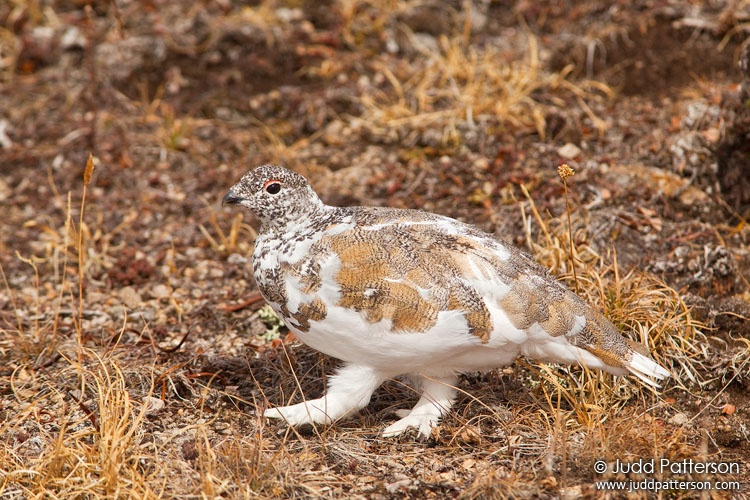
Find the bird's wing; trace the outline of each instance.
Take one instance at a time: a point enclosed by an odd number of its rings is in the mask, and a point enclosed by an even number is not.
[[[495,301],[509,289],[509,283],[533,265],[525,256],[484,233],[450,219],[439,217],[427,217],[418,212],[405,212],[404,220],[383,220],[376,218],[368,223],[360,222],[345,231],[335,231],[323,237],[319,243],[340,260],[334,276],[329,277],[340,289],[338,305],[359,311],[370,322],[389,321],[393,332],[425,332],[435,325],[441,312],[453,311],[465,317],[469,333],[486,342],[490,337],[493,327],[488,301]]]

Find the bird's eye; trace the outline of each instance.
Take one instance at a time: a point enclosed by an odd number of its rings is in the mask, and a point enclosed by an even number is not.
[[[269,193],[270,194],[278,194],[281,189],[281,184],[277,181],[268,181],[264,186],[265,191]]]

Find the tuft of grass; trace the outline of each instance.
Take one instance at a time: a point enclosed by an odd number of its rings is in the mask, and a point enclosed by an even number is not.
[[[566,97],[575,98],[597,124],[601,122],[585,104],[585,100],[602,94],[612,96],[612,91],[604,85],[594,82],[571,83],[567,78],[572,68],[567,68],[559,73],[546,73],[540,62],[538,42],[529,32],[527,53],[524,61],[509,60],[505,50],[494,45],[479,46],[471,43],[466,33],[439,37],[435,48],[421,44],[411,35],[412,43],[421,54],[419,59],[397,66],[384,62],[374,62],[376,70],[383,74],[391,89],[371,91],[359,98],[364,113],[352,121],[365,129],[373,136],[385,141],[412,144],[424,138],[430,130],[439,130],[441,143],[446,146],[460,145],[462,131],[478,128],[499,129],[506,126],[516,129],[533,129],[543,138],[546,134],[545,105],[535,99],[536,94],[542,92],[546,95],[562,95],[553,99],[556,106],[562,106]]]
[[[671,387],[686,390],[689,383],[705,384],[707,345],[703,324],[695,319],[678,292],[656,276],[642,270],[632,269],[625,272],[618,265],[616,252],[612,250],[608,255],[601,255],[589,245],[590,238],[585,228],[572,229],[576,219],[568,203],[565,217],[546,219],[542,217],[525,187],[521,186],[532,217],[527,216],[525,205],[521,204],[521,213],[530,250],[534,257],[554,274],[571,285],[577,284],[577,293],[589,303],[598,308],[628,337],[647,346],[655,360],[672,371]],[[533,364],[528,366],[539,378],[541,392],[552,410],[568,409],[581,424],[588,425],[603,421],[610,417],[613,409],[622,409],[634,397],[648,402],[653,396],[653,390],[626,377],[615,377],[597,370],[590,371],[582,367]],[[535,235],[532,231],[532,219],[539,226]]]
[[[41,281],[38,263],[43,262],[45,258],[25,257],[17,254],[18,259],[31,267],[34,274],[34,285],[37,291],[32,298],[34,302],[34,313],[30,318],[23,306],[16,299],[0,263],[0,274],[12,305],[16,328],[11,333],[11,344],[12,351],[24,357],[36,358],[37,362],[53,355],[60,343],[59,332],[63,316],[71,316],[77,335],[77,347],[83,346],[82,325],[84,314],[84,290],[87,255],[86,243],[93,238],[84,220],[87,190],[95,167],[93,155],[89,155],[83,174],[82,194],[77,229],[74,223],[72,205],[72,193],[68,193],[66,201],[65,224],[58,231],[49,225],[40,225],[44,235],[50,239],[46,249],[46,260],[51,262],[54,272],[54,278],[59,284],[56,296],[54,311],[45,310],[42,305],[42,295],[45,289]],[[75,255],[78,266],[76,287],[68,279],[71,249],[75,250]],[[70,309],[63,311],[63,302],[66,296],[70,296],[72,300]],[[28,297],[18,299],[28,303]]]
[[[731,383],[747,371],[750,349],[741,349],[717,361],[705,334],[706,326],[696,320],[678,292],[656,276],[639,269],[621,270],[614,249],[602,256],[589,245],[590,237],[570,205],[566,203],[566,215],[542,218],[526,188],[522,187],[527,202],[520,205],[528,243],[535,258],[569,284],[577,279],[580,296],[599,309],[628,337],[647,346],[656,361],[671,370],[673,376],[663,390],[691,398],[697,385],[702,390],[718,379],[725,385],[690,421],[694,421],[722,395]],[[673,411],[674,398],[662,398],[658,392],[629,377],[615,377],[600,371],[577,366],[561,366],[521,361],[535,376],[531,382],[536,394],[541,395],[547,408],[536,411],[546,428],[550,443],[544,463],[560,491],[580,492],[580,486],[568,485],[568,472],[592,471],[596,460],[631,462],[641,459],[669,459],[673,461],[690,457],[698,462],[717,459],[709,444],[710,434],[697,437],[694,429],[665,422],[664,417]],[[593,480],[643,480],[638,474],[615,474],[607,472],[594,475]],[[689,473],[680,479],[707,480],[701,476]],[[572,273],[571,265],[578,267],[577,276]],[[532,232],[532,220],[539,228]],[[656,479],[672,479],[671,475]],[[573,264],[571,254],[577,256]],[[741,479],[724,477],[716,479]]]
[[[6,333],[7,337],[0,340],[0,352],[5,351],[11,352],[24,359],[42,359],[50,355],[57,348],[59,341],[58,335],[59,313],[61,301],[57,300],[57,309],[51,318],[47,317],[42,304],[39,268],[33,258],[23,258],[19,254],[18,258],[32,269],[34,288],[38,291],[31,297],[17,297],[10,284],[2,264],[0,264],[0,274],[12,308],[12,320],[3,319],[4,324],[0,330]]]
[[[88,361],[85,366],[69,359],[67,374],[83,381],[83,390],[64,390],[60,385],[52,384],[34,390],[30,378],[18,371],[13,388],[17,397],[27,396],[29,404],[24,411],[7,420],[0,428],[0,459],[6,471],[9,459],[16,467],[12,474],[6,475],[0,485],[0,494],[18,494],[32,496],[113,498],[125,496],[144,498],[157,498],[148,483],[148,474],[143,466],[147,458],[141,444],[147,405],[133,400],[129,394],[125,377],[118,361],[113,358],[105,359],[89,349],[84,354]],[[60,414],[43,408],[65,406],[68,410]],[[24,439],[32,429],[36,435],[30,440]]]
[[[214,250],[225,255],[236,253],[250,254],[252,252],[241,242],[246,241],[254,241],[257,233],[252,226],[243,223],[243,214],[239,212],[233,216],[229,231],[225,232],[217,221],[216,212],[210,203],[206,202],[206,206],[209,211],[209,220],[211,227],[216,234],[215,238],[203,224],[199,224],[198,228]],[[240,235],[243,230],[247,233],[249,237],[240,239]]]
[[[160,101],[158,108],[160,112],[161,116],[154,119],[161,119],[160,125],[156,133],[163,147],[170,152],[187,150],[190,145],[190,137],[197,122],[187,117],[183,118],[178,117],[174,108],[170,105]]]

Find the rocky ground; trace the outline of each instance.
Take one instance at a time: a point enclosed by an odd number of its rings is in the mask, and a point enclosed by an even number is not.
[[[472,498],[601,496],[595,483],[606,478],[738,482],[729,490],[710,492],[711,498],[740,498],[750,494],[750,284],[750,126],[747,35],[750,5],[743,1],[687,2],[554,2],[422,1],[234,2],[210,0],[190,5],[175,1],[11,1],[0,5],[0,411],[0,494],[4,497],[249,497]],[[382,438],[377,433],[417,396],[399,380],[387,383],[358,417],[335,426],[295,431],[258,417],[257,409],[319,395],[336,362],[297,343],[256,298],[249,262],[257,220],[219,203],[229,187],[248,169],[271,161],[305,173],[327,202],[419,208],[463,219],[522,246],[573,286],[568,246],[572,234],[581,291],[632,338],[649,337],[653,355],[676,375],[656,394],[636,382],[523,360],[489,374],[464,376],[456,409],[427,441]],[[617,473],[612,464],[654,459],[738,464],[740,472],[702,474],[684,469],[656,474]],[[698,490],[672,486],[663,497],[695,498]],[[563,162],[576,170],[565,187],[556,170]],[[593,469],[599,459],[611,464],[604,474]],[[633,497],[657,497],[655,492],[639,491]]]

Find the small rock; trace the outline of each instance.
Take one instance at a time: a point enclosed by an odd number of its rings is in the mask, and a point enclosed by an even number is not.
[[[159,68],[168,55],[167,43],[161,37],[153,36],[132,36],[110,42],[106,42],[96,45],[95,56],[95,66],[104,77],[115,83],[124,82],[134,74],[145,73],[155,68]]]
[[[171,291],[169,287],[163,284],[155,285],[151,291],[151,294],[154,298],[159,299],[165,299],[170,297]]]
[[[388,483],[384,485],[389,494],[395,494],[407,488],[412,485],[413,480],[407,478]]]
[[[324,129],[322,137],[325,143],[331,146],[339,146],[345,144],[347,140],[344,123],[340,120],[333,120]]]
[[[152,308],[146,308],[142,309],[133,312],[129,315],[130,319],[143,321],[149,323],[153,323],[157,316],[156,311]]]
[[[82,49],[87,46],[87,42],[86,38],[79,28],[75,26],[72,26],[65,30],[60,39],[60,45],[63,50],[78,49]]]
[[[488,170],[490,166],[490,162],[487,158],[482,157],[475,159],[473,162],[473,167],[478,170],[481,171],[486,171]]]
[[[162,399],[148,396],[144,398],[143,403],[145,407],[145,415],[149,415],[157,413],[165,407],[165,403]]]
[[[227,261],[228,263],[236,265],[240,265],[248,263],[249,261],[246,257],[240,254],[237,253],[233,253],[228,256]]]
[[[283,23],[287,23],[298,22],[304,19],[304,12],[301,10],[303,9],[282,7],[275,10],[275,14],[277,19]]]
[[[109,297],[109,295],[100,292],[94,291],[87,291],[86,296],[86,303],[90,305],[95,304],[104,304]]]
[[[571,160],[581,155],[582,150],[579,147],[572,143],[567,143],[558,149],[557,152],[563,159]]]
[[[0,147],[3,148],[8,149],[12,147],[14,143],[7,133],[10,129],[10,123],[4,119],[0,119]]]
[[[135,309],[140,305],[142,301],[140,296],[134,288],[130,286],[126,286],[119,291],[119,297],[126,306],[131,309]]]
[[[482,2],[472,3],[469,18],[471,24],[471,28],[472,32],[477,32],[483,30],[486,26],[488,21],[488,17],[484,9],[480,8]]]
[[[686,425],[689,421],[689,420],[688,416],[684,413],[680,412],[678,412],[669,419],[668,422],[674,425],[682,426]]]

